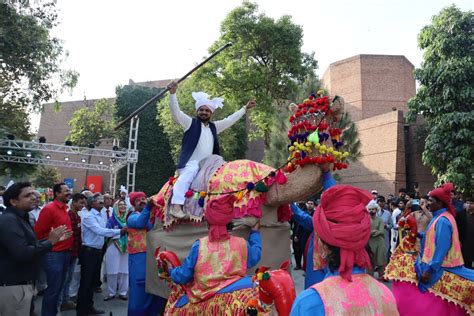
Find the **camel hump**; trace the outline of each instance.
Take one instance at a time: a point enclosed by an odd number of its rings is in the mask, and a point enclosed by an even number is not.
[[[264,164],[245,159],[228,162],[225,162],[221,156],[213,155],[200,163],[200,169],[189,189],[193,191],[187,196],[183,210],[186,215],[186,219],[178,222],[201,222],[204,215],[204,207],[199,204],[199,192],[203,191],[208,193],[205,203],[223,194],[236,194],[236,192],[241,191],[242,195],[240,199],[234,203],[235,213],[235,218],[241,218],[245,216],[249,216],[262,217],[261,205],[265,202],[265,195],[255,190],[249,191],[245,190],[249,182],[255,183],[269,175],[274,169]],[[169,214],[169,204],[171,200],[172,193],[173,179],[170,179],[161,189],[157,194],[152,197],[155,205],[155,215],[162,220],[164,226],[168,227],[179,221]]]

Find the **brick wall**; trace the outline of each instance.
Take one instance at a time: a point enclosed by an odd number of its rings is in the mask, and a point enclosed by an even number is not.
[[[361,156],[357,162],[351,163],[349,169],[344,170],[339,172],[342,178],[342,183],[356,186],[369,190],[376,189],[380,194],[385,195],[396,192],[401,187],[405,187],[406,183],[405,164],[405,152],[403,138],[403,132],[404,120],[402,111],[394,111],[356,122],[361,143]]]
[[[341,172],[342,182],[360,187],[368,190],[377,189],[379,193],[385,195],[397,192],[400,187],[407,187],[412,190],[414,182],[418,182],[421,192],[425,192],[433,187],[434,179],[429,170],[421,162],[422,147],[418,147],[413,140],[415,126],[409,126],[405,124],[404,114],[407,110],[407,101],[416,94],[416,87],[413,76],[413,65],[403,56],[381,55],[358,55],[331,64],[323,76],[322,81],[323,85],[333,95],[341,95],[346,101],[346,112],[350,113],[358,128],[361,142],[361,150],[362,156],[358,162],[351,164],[350,169]],[[405,125],[407,133],[405,142]]]

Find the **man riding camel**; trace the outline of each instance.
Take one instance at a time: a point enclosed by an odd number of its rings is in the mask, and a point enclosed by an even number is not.
[[[217,135],[233,125],[250,109],[256,106],[256,100],[250,100],[244,107],[222,120],[211,122],[212,115],[215,110],[223,107],[223,98],[215,98],[211,100],[209,96],[203,92],[193,92],[192,95],[195,101],[196,117],[192,118],[180,110],[176,94],[177,88],[177,83],[173,82],[168,86],[170,94],[170,108],[174,121],[183,127],[184,133],[181,147],[181,151],[177,167],[179,176],[173,188],[170,212],[175,218],[184,218],[183,206],[185,202],[185,195],[199,170],[199,163],[206,158],[214,154],[220,155],[218,138]]]

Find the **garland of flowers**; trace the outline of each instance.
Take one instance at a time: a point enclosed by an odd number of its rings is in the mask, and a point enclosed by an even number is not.
[[[308,164],[318,164],[333,163],[333,171],[347,168],[346,159],[350,156],[349,152],[341,150],[345,142],[341,139],[342,133],[342,129],[335,127],[330,127],[327,121],[326,116],[330,115],[334,123],[337,122],[337,117],[333,112],[334,104],[341,101],[337,95],[330,103],[328,96],[324,96],[324,91],[320,90],[317,94],[313,94],[301,104],[291,106],[293,113],[289,120],[292,125],[288,134],[290,141],[288,148],[290,155],[290,159],[295,161],[287,164],[284,171],[291,173],[299,166],[303,167]]]
[[[334,113],[333,108],[335,103],[340,101],[338,95],[330,102],[328,96],[324,96],[324,91],[320,90],[317,94],[312,94],[300,104],[292,106],[293,115],[289,119],[291,126],[288,136],[291,142],[288,148],[290,155],[285,163],[264,177],[255,182],[248,182],[243,189],[225,192],[215,192],[197,191],[190,188],[185,194],[185,198],[193,198],[198,201],[199,206],[203,207],[207,196],[231,194],[235,194],[237,202],[241,200],[245,194],[255,190],[261,193],[268,192],[270,186],[275,182],[279,184],[285,184],[287,179],[282,170],[290,173],[296,170],[298,166],[303,167],[309,164],[318,164],[333,163],[333,170],[345,169],[349,166],[345,162],[350,152],[339,150],[345,144],[341,139],[342,131],[340,128],[330,127],[326,117],[330,114],[334,123],[338,120]],[[170,177],[169,183],[170,189],[177,180],[177,177]]]

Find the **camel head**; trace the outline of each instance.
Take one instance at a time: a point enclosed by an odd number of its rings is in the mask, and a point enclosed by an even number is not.
[[[254,281],[257,285],[259,296],[259,304],[263,309],[267,309],[270,305],[275,304],[275,306],[279,315],[289,315],[291,310],[292,304],[296,297],[296,293],[293,281],[288,271],[289,261],[285,261],[278,270],[271,270],[267,267],[261,267],[257,269],[256,274],[253,278]]]
[[[319,192],[322,186],[321,176],[322,172],[321,168],[328,166],[335,170],[347,168],[347,160],[349,153],[344,150],[344,141],[341,137],[343,131],[339,128],[344,106],[344,101],[340,96],[330,97],[322,90],[300,103],[290,105],[291,116],[289,120],[291,125],[288,135],[289,141],[289,157],[283,169],[286,174],[287,180],[285,184],[276,183],[270,187],[267,193],[267,200],[266,204],[271,206],[280,205],[304,199]]]

